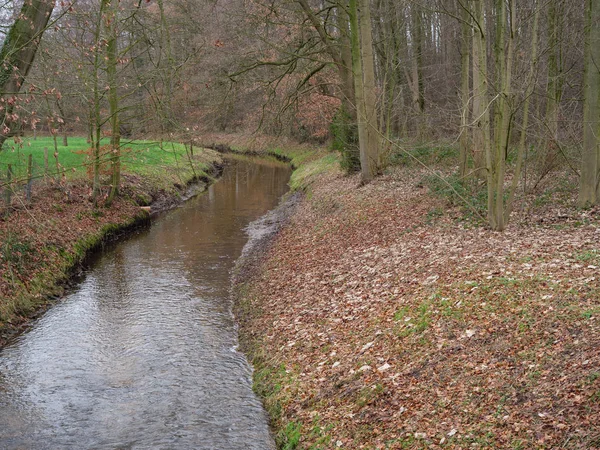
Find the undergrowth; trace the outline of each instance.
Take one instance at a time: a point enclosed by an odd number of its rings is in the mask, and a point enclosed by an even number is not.
[[[404,165],[411,166],[420,165],[419,162],[427,166],[454,166],[458,157],[458,150],[455,145],[447,144],[425,144],[413,146],[401,142],[392,149],[389,158],[389,163],[393,165]]]
[[[433,195],[443,200],[451,207],[459,207],[463,213],[466,220],[472,220],[477,221],[486,216],[487,206],[487,194],[486,190],[475,182],[466,183],[456,174],[446,175],[440,174],[436,175],[430,174],[424,177],[422,183],[429,188]]]

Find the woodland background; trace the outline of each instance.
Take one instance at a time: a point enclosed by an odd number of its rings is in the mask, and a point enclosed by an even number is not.
[[[0,165],[7,152],[18,150],[22,136],[43,133],[55,136],[55,152],[73,134],[88,136],[94,199],[105,184],[111,187],[109,202],[118,192],[121,139],[152,137],[187,142],[206,132],[236,133],[254,131],[328,145],[342,153],[342,166],[349,172],[362,169],[364,182],[375,176],[390,162],[420,159],[414,148],[448,149],[458,171],[438,178],[472,210],[472,195],[485,197],[483,213],[492,229],[504,230],[517,192],[543,193],[547,183],[571,179],[580,206],[593,206],[597,200],[599,164],[598,148],[600,73],[596,64],[600,46],[597,0],[419,0],[285,1],[116,0],[60,2],[29,0],[25,3],[8,0],[0,7],[4,33],[2,87],[2,139],[15,138],[5,144]],[[111,160],[110,181],[102,181],[101,164]],[[109,147],[100,142],[109,137]]]

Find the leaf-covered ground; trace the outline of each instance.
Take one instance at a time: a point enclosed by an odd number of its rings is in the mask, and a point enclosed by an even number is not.
[[[275,241],[252,280],[241,289],[241,335],[256,364],[255,381],[275,422],[279,443],[285,448],[507,448],[511,449],[600,448],[600,214],[596,211],[579,212],[569,205],[551,208],[541,204],[538,214],[520,210],[503,234],[461,221],[451,212],[440,213],[446,206],[427,191],[415,170],[397,169],[372,183],[359,188],[358,178],[332,174],[320,176]]]

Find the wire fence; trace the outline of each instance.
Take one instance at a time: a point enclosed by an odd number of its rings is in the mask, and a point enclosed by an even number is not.
[[[54,154],[56,162],[55,168],[51,168],[50,163],[51,159],[48,148],[44,148],[44,161],[43,166],[34,160],[32,152],[27,154],[22,153],[16,162],[6,163],[0,163],[0,189],[3,203],[2,207],[4,214],[8,214],[11,209],[13,198],[20,195],[23,201],[30,203],[32,199],[34,184],[38,180],[50,177],[57,178],[60,176],[60,166],[58,162],[58,155]]]
[[[30,204],[38,186],[46,185],[49,181],[68,196],[69,192],[69,181],[83,170],[91,178],[91,167],[95,164],[89,149],[75,150],[71,149],[67,152],[50,147],[31,149],[20,147],[13,147],[11,157],[0,161],[0,215],[4,217],[17,207],[21,207]],[[190,140],[186,143],[172,142],[155,141],[131,141],[121,146],[120,161],[122,165],[133,164],[156,167],[175,165],[179,171],[180,165],[189,165],[194,171],[194,142]],[[108,170],[107,166],[112,162],[112,152],[103,150],[96,161],[102,173]],[[182,148],[176,149],[174,145]]]

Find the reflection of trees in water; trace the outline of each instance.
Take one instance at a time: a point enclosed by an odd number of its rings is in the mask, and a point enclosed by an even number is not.
[[[103,276],[102,283],[104,287],[109,288],[106,290],[112,294],[104,297],[99,307],[110,305],[112,309],[119,309],[125,306],[119,299],[124,299],[129,298],[132,289],[129,283],[130,279],[129,273],[129,268],[127,264],[127,255],[125,255],[125,250],[126,246],[117,246],[111,254],[111,260],[101,273]]]
[[[180,209],[172,212],[154,224],[150,232],[141,239],[135,240],[135,245],[118,246],[112,253],[111,259],[97,275],[102,286],[101,291],[109,294],[102,296],[99,306],[107,316],[118,314],[120,309],[125,309],[136,295],[136,290],[144,289],[143,279],[153,275],[148,273],[140,278],[135,260],[143,261],[144,271],[155,270],[157,274],[170,270],[182,275],[202,293],[217,297],[227,294],[229,287],[229,271],[247,239],[244,229],[248,223],[257,218],[276,205],[280,197],[286,192],[290,171],[286,166],[280,163],[262,163],[242,161],[233,162],[224,172],[221,180],[210,186],[206,195],[201,195]]]

